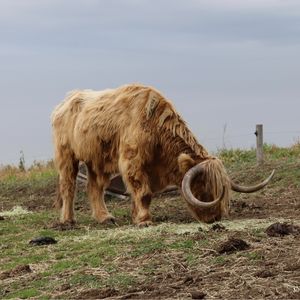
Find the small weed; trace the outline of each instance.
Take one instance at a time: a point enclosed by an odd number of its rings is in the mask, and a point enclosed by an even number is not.
[[[219,256],[215,257],[211,260],[212,265],[213,264],[216,265],[223,265],[227,263],[228,259],[229,258],[227,258],[222,255]]]
[[[170,248],[173,249],[179,249],[183,250],[188,249],[192,249],[194,246],[195,242],[192,240],[185,240],[181,241],[177,241],[169,245]]]
[[[75,269],[76,267],[76,263],[74,261],[62,260],[64,261],[60,261],[51,266],[51,271],[52,269],[53,274],[60,273],[68,269]]]
[[[142,272],[143,273],[149,276],[152,275],[154,275],[157,268],[157,266],[152,263],[148,264],[144,266],[143,265]]]
[[[120,274],[115,274],[112,276],[110,276],[106,282],[107,285],[114,287],[118,287],[127,288],[133,285],[136,281],[135,277],[124,273],[118,273]]]
[[[193,266],[197,264],[196,263],[198,262],[198,255],[196,255],[193,253],[188,252],[186,255],[185,259],[187,263],[189,266]]]
[[[70,284],[81,285],[82,285],[89,288],[98,288],[102,286],[103,286],[103,281],[97,276],[90,274],[86,274],[78,273],[76,274],[71,276],[70,281],[69,279]]]
[[[264,228],[256,228],[252,229],[252,235],[259,238],[266,237],[266,235],[264,231]]]
[[[247,258],[249,259],[249,260],[254,262],[256,261],[260,261],[264,259],[264,255],[262,253],[254,251],[255,252],[250,252],[242,253],[239,255]]]
[[[254,162],[256,158],[256,154],[254,149],[247,150],[237,149],[223,149],[218,152],[218,156],[226,163],[236,163],[240,162],[245,163]]]
[[[133,249],[130,254],[131,254],[132,257],[138,257],[138,256],[164,249],[166,248],[166,246],[162,241],[158,240],[154,240],[144,239],[137,244],[133,246]]]
[[[89,253],[91,254],[82,255],[80,261],[85,265],[90,267],[95,268],[100,266],[102,262],[102,256],[100,254],[94,253]]]
[[[130,214],[130,209],[128,208],[129,209],[125,208],[127,209],[123,208],[115,208],[113,211],[113,213],[116,218],[122,217],[126,217],[128,216],[129,218]]]
[[[41,279],[40,279],[32,281],[32,287],[40,290],[46,288],[44,287],[48,287],[49,289],[49,285],[53,284],[50,281],[49,283],[49,278],[43,278]],[[45,273],[44,276],[46,277]]]

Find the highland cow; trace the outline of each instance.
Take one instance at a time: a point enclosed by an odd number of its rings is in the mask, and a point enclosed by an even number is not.
[[[241,192],[253,192],[262,188],[269,182],[274,172],[263,182],[251,187],[242,187],[231,181],[221,161],[216,157],[210,155],[207,151],[197,140],[170,102],[159,92],[151,87],[136,84],[132,84],[102,91],[78,90],[70,92],[62,103],[57,106],[52,114],[53,135],[55,152],[55,161],[59,176],[59,193],[62,200],[61,219],[63,223],[74,222],[74,197],[79,160],[85,162],[88,169],[88,193],[94,218],[101,223],[115,220],[108,211],[104,201],[104,190],[108,187],[111,174],[120,173],[129,193],[132,198],[132,215],[133,223],[142,226],[151,224],[151,216],[149,210],[152,195],[170,185],[175,185],[182,188],[182,194],[193,216],[199,221],[210,222],[220,220],[222,216],[227,216],[229,212],[230,189]]]

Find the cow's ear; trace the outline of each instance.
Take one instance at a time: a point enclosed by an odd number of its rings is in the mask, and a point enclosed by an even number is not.
[[[178,163],[180,172],[183,174],[185,174],[189,169],[193,167],[196,163],[188,154],[182,153],[181,153],[178,158]]]

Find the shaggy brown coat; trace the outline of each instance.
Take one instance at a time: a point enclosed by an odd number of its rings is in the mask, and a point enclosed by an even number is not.
[[[154,88],[137,84],[133,84],[102,91],[78,90],[70,92],[62,103],[57,106],[52,114],[53,135],[55,150],[55,160],[59,175],[59,189],[62,200],[62,222],[74,222],[73,201],[79,160],[85,162],[88,168],[88,195],[90,200],[94,218],[100,222],[114,219],[108,211],[103,198],[103,191],[109,184],[110,174],[120,173],[133,199],[132,217],[135,224],[147,225],[152,222],[149,210],[152,194],[163,189],[169,185],[175,185],[179,187],[186,172],[197,163],[204,162],[205,172],[194,181],[192,188],[194,195],[203,201],[211,201],[219,196],[225,187],[225,195],[220,203],[215,208],[201,209],[188,205],[196,219],[206,222],[217,220],[228,213],[230,183],[223,165],[217,158],[211,157],[205,149],[197,141],[171,103]]]

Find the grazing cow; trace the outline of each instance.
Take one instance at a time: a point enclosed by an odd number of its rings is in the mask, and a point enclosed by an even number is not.
[[[120,173],[127,188],[132,197],[132,218],[134,223],[141,226],[151,225],[151,216],[149,210],[152,194],[170,185],[175,185],[182,188],[183,196],[193,216],[198,220],[205,222],[213,222],[228,214],[229,209],[230,189],[241,192],[252,192],[262,188],[269,182],[273,174],[265,181],[253,187],[241,187],[230,180],[222,163],[218,158],[211,156],[203,146],[199,144],[195,137],[170,102],[159,92],[151,87],[135,84],[130,84],[114,89],[100,91],[82,90],[76,90],[69,93],[63,102],[56,107],[52,114],[53,135],[55,152],[55,161],[59,175],[59,190],[62,206],[61,222],[74,222],[73,200],[79,161],[85,162],[88,169],[88,193],[94,218],[101,223],[115,220],[108,211],[103,198],[103,192],[108,187],[111,174]]]

